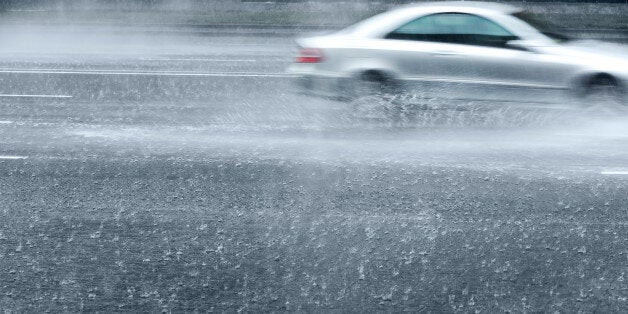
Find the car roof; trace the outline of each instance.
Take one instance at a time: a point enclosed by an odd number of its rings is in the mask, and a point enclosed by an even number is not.
[[[523,10],[514,6],[504,4],[489,2],[467,1],[442,1],[440,2],[428,2],[405,5],[391,10],[362,21],[340,32],[343,33],[351,33],[355,35],[367,37],[375,36],[380,34],[382,30],[387,30],[393,27],[399,26],[399,22],[404,22],[417,16],[445,12],[456,12],[473,14],[477,14],[485,16],[490,15],[509,15]]]
[[[448,7],[458,9],[462,9],[466,8],[471,9],[485,9],[495,11],[499,11],[506,14],[509,14],[521,11],[518,7],[506,4],[492,2],[470,1],[439,1],[435,2],[429,2],[415,3],[402,6],[395,10],[404,10],[409,8],[418,7],[424,8],[429,7],[433,7],[444,8]]]

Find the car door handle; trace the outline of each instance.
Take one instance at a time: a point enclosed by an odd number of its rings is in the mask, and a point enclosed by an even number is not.
[[[431,53],[433,54],[431,55],[440,56],[454,56],[459,55],[459,54],[453,51],[436,51]]]

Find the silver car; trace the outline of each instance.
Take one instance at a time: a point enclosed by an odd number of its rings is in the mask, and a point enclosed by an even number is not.
[[[395,93],[410,91],[428,97],[435,97],[545,103],[602,96],[624,103],[628,77],[628,52],[623,45],[593,41],[572,40],[554,32],[544,24],[517,7],[501,4],[477,2],[435,2],[401,7],[372,17],[334,34],[296,40],[300,48],[299,55],[288,70],[296,76],[300,87],[308,93],[344,99],[350,99],[375,93]]]

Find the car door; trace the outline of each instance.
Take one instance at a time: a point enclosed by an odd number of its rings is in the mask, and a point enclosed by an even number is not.
[[[459,85],[464,84],[465,79],[472,75],[472,64],[464,58],[465,46],[459,44],[460,36],[455,36],[456,30],[459,26],[461,14],[455,13],[439,13],[420,17],[403,25],[385,36],[387,50],[391,52],[390,58],[396,63],[396,67],[402,71],[403,79],[413,91],[433,97],[452,97],[457,98],[465,95],[459,93]]]
[[[484,99],[539,103],[554,102],[564,95],[568,85],[566,80],[576,69],[570,62],[558,59],[554,56],[528,51],[503,47],[477,46],[470,46],[464,53],[464,58],[472,65],[470,70],[469,83],[461,90],[470,98],[480,98]]]

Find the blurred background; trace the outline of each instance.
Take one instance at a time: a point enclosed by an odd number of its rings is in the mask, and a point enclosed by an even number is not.
[[[219,0],[215,1],[197,0],[75,0],[0,0],[0,11],[2,11],[2,23],[23,19],[32,19],[36,21],[48,23],[60,22],[67,23],[82,23],[98,21],[100,23],[149,23],[199,25],[222,24],[272,25],[327,26],[345,25],[370,15],[376,14],[393,6],[421,1],[396,0],[392,1],[382,1],[362,0],[354,1],[320,0],[311,1],[301,0],[262,1],[254,0]],[[573,27],[603,26],[626,29],[628,24],[626,4],[627,0],[575,0],[559,1],[534,0],[530,1],[505,1],[509,3],[540,11]],[[604,20],[595,18],[604,15]]]
[[[136,30],[139,25],[143,31],[170,30],[201,32],[218,28],[227,33],[235,29],[250,28],[261,30],[266,34],[302,33],[310,31],[338,29],[396,6],[420,1],[397,0],[391,1],[373,1],[369,0],[351,1],[321,0],[310,1],[300,0],[262,1],[224,0],[213,1],[197,0],[135,0],[131,1],[113,0],[0,0],[0,25],[36,25],[55,26],[90,25],[123,27],[129,26]],[[628,33],[628,8],[626,0],[610,0],[592,1],[582,0],[556,1],[534,0],[532,1],[513,1],[505,2],[524,7],[529,11],[539,14],[563,28],[568,33],[616,41],[625,41]]]

